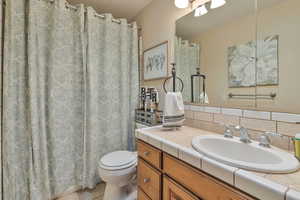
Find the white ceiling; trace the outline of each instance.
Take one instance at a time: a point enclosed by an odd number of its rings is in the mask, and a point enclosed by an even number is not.
[[[130,21],[132,21],[135,16],[153,0],[66,0],[71,4],[77,4],[81,3],[86,5],[87,6],[91,6],[99,13],[112,13],[115,18],[125,18],[129,20]]]
[[[201,33],[235,19],[255,14],[256,9],[255,0],[227,0],[225,6],[215,9],[209,11],[206,15],[199,17],[194,17],[194,11],[176,21],[176,34],[181,37],[185,39],[189,39],[193,38]],[[260,10],[272,6],[277,3],[282,2],[282,0],[259,0],[258,3],[258,9]],[[209,3],[206,7],[209,8]],[[254,25],[254,20],[253,23]]]

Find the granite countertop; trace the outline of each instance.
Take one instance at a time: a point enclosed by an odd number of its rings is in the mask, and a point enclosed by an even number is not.
[[[260,173],[237,168],[226,165],[206,157],[193,149],[191,143],[193,138],[197,136],[217,134],[212,132],[186,126],[180,128],[180,129],[171,131],[169,130],[164,130],[160,125],[155,127],[140,129],[136,130],[136,137],[174,156],[211,175],[216,177],[229,184],[259,199],[266,200],[300,200],[300,170],[289,174],[272,174]]]

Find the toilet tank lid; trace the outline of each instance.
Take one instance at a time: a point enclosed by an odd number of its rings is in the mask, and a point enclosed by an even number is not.
[[[136,162],[137,158],[137,154],[135,152],[123,151],[117,151],[109,153],[102,157],[100,161],[102,165],[109,167],[117,167],[127,165],[131,163]]]

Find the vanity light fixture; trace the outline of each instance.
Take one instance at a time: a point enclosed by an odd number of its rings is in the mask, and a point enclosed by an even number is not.
[[[226,1],[224,0],[211,0],[211,9],[214,9],[222,6],[226,4]]]
[[[175,6],[179,8],[187,8],[189,5],[189,0],[175,0]]]
[[[205,5],[206,4],[202,5],[199,7],[195,9],[195,13],[194,16],[197,17],[202,16],[208,13],[208,11]]]

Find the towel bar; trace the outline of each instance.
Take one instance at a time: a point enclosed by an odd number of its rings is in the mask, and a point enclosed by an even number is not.
[[[240,97],[243,98],[249,98],[253,99],[254,98],[265,99],[269,98],[267,99],[274,99],[277,95],[276,93],[264,94],[237,94],[229,93],[228,96],[230,98]]]

